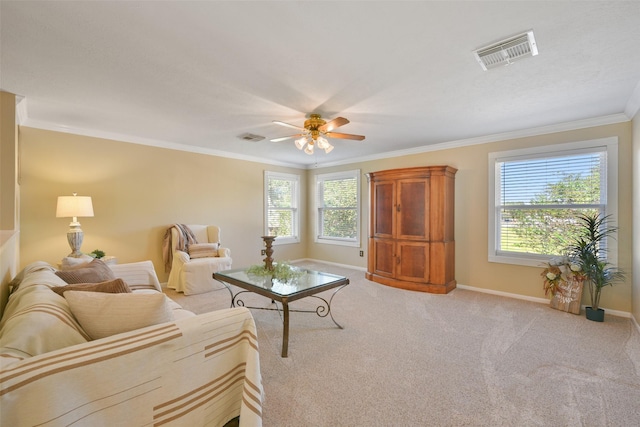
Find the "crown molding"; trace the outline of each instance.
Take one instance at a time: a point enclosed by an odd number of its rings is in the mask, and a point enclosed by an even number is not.
[[[631,120],[633,119],[640,109],[640,83],[639,81],[627,103],[625,110],[625,115]]]
[[[631,121],[625,113],[620,113],[611,115],[533,128],[460,140],[457,140],[434,144],[403,150],[394,151],[356,158],[352,158],[347,161],[328,163],[323,163],[320,167],[330,167],[363,162],[425,153],[430,152],[496,142],[508,140],[568,131],[625,122]]]
[[[348,160],[309,165],[271,160],[264,158],[189,145],[181,144],[160,140],[136,137],[124,134],[64,126],[42,121],[27,118],[26,98],[21,100],[19,110],[23,110],[21,114],[22,126],[112,140],[156,147],[260,163],[308,170],[313,169],[331,167],[404,156],[502,141],[600,126],[630,121],[628,114],[633,108],[637,110],[640,105],[640,83],[630,100],[624,113],[617,114],[515,131],[427,145],[404,150],[399,150],[354,158]],[[639,104],[634,107],[630,106],[634,102]]]
[[[54,124],[48,122],[30,119],[27,119],[21,126],[66,133],[130,143],[150,146],[194,153],[214,156],[273,165],[303,169],[305,165],[277,161],[258,157],[195,146],[175,143],[166,141],[146,138],[136,137],[130,135],[103,131],[71,127]]]
[[[16,123],[19,125],[23,125],[28,119],[27,100],[24,96],[16,95]]]

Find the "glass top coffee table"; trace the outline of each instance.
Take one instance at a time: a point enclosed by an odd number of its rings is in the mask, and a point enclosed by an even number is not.
[[[247,273],[248,268],[223,271],[213,273],[213,278],[225,284],[232,284],[244,290],[233,295],[231,289],[227,286],[232,296],[231,306],[244,306],[244,302],[237,297],[246,292],[256,293],[281,303],[283,315],[283,330],[282,357],[287,357],[288,353],[289,323],[289,312],[314,312],[321,317],[330,316],[332,320],[339,328],[343,328],[334,318],[331,312],[331,302],[336,293],[349,284],[349,279],[345,277],[313,270],[298,268],[303,274],[299,277],[284,281],[273,279],[269,276],[260,276]],[[313,297],[321,301],[320,305],[314,310],[297,310],[289,308],[289,303],[305,297]],[[328,300],[317,295],[322,292],[337,287]]]

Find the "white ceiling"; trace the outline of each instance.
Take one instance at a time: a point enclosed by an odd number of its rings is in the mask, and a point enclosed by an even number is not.
[[[26,98],[26,125],[194,151],[306,167],[429,150],[435,144],[455,145],[488,141],[507,136],[631,119],[640,105],[640,1],[578,1],[318,2],[122,1],[44,2],[3,0],[0,4],[1,34],[0,88]],[[272,123],[275,119],[299,125],[314,111],[327,119],[344,116],[352,122],[337,131],[366,135],[365,141],[333,140],[335,151],[308,156],[294,147],[292,140],[276,143],[267,140],[296,132]],[[540,55],[489,71],[482,71],[471,51],[533,28]],[[267,137],[261,142],[245,142],[238,137],[247,132]]]

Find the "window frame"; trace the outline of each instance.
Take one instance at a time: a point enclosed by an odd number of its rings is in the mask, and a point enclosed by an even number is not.
[[[488,261],[499,263],[539,267],[554,255],[540,255],[503,251],[499,250],[500,234],[500,196],[501,192],[500,163],[507,161],[542,158],[571,154],[578,154],[599,149],[605,153],[606,188],[600,190],[604,193],[605,215],[610,215],[609,225],[617,227],[618,199],[618,137],[608,137],[598,139],[543,146],[489,153],[488,164]],[[614,265],[617,261],[617,240],[608,238],[607,245],[607,259]]]
[[[354,247],[360,247],[361,225],[361,188],[360,169],[315,175],[314,180],[314,235],[314,242],[324,244],[336,245]],[[355,207],[356,213],[356,237],[353,239],[325,236],[321,236],[321,224],[322,218],[321,211],[322,207],[320,201],[321,186],[325,181],[336,180],[341,179],[356,179],[356,203]]]
[[[300,175],[278,172],[264,171],[264,235],[269,235],[269,214],[270,210],[269,201],[269,184],[272,179],[291,181],[293,184],[292,193],[292,206],[289,208],[292,212],[292,236],[277,236],[273,244],[278,245],[300,243],[300,204],[301,198],[300,179]]]

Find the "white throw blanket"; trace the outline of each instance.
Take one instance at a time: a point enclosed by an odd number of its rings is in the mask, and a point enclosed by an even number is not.
[[[173,250],[172,250],[174,243],[177,250],[185,251],[190,244],[197,243],[195,235],[187,225],[183,224],[174,224],[166,230],[163,240],[163,259],[165,267],[165,272],[170,272],[173,261]],[[178,242],[172,242],[172,229],[175,228],[178,232]]]
[[[48,288],[66,285],[49,264],[37,262],[27,266],[15,282],[20,287],[10,297],[0,324],[0,426],[206,426],[220,426],[240,415],[240,426],[261,426],[262,388],[255,323],[251,314],[246,307],[220,310],[195,316],[172,301],[174,312],[186,312],[180,318],[174,314],[176,320],[91,341],[76,321],[66,301]],[[160,288],[151,261],[112,266],[114,273],[129,282],[135,293],[156,293]]]
[[[240,426],[261,426],[262,389],[255,324],[247,308],[234,308],[204,314],[62,349],[27,359],[0,372],[0,426],[85,426],[146,425],[188,426],[221,425],[240,414]]]

